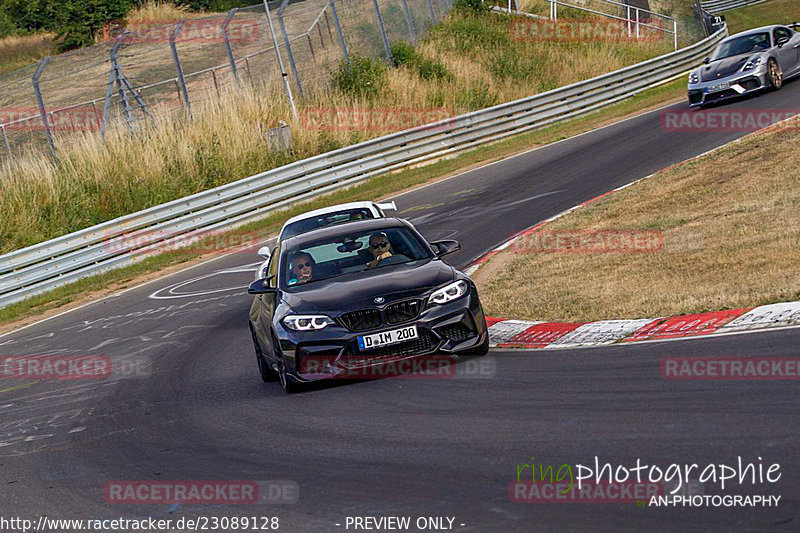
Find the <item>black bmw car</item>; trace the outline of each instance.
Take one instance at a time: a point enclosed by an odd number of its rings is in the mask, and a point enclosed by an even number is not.
[[[255,295],[249,314],[249,325],[254,343],[259,372],[264,381],[278,380],[287,392],[294,392],[304,383],[340,377],[365,368],[372,368],[426,355],[485,355],[490,347],[485,318],[474,283],[464,274],[442,261],[443,256],[461,248],[456,241],[427,242],[408,221],[394,218],[384,218],[347,223],[310,232],[282,241],[272,253],[267,277],[251,284],[248,292]]]

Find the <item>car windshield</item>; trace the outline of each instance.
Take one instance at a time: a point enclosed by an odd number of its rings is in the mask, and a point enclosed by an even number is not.
[[[315,216],[297,221],[286,226],[281,234],[281,238],[286,239],[317,229],[337,224],[360,220],[375,218],[369,208],[358,208],[333,212],[322,215]]]
[[[719,60],[738,55],[757,52],[766,50],[770,48],[770,37],[769,33],[756,33],[732,39],[721,43],[712,56],[711,61]]]
[[[430,259],[432,255],[429,249],[415,233],[404,227],[396,227],[366,232],[344,233],[295,247],[284,250],[280,284],[282,288],[289,288],[349,274],[376,270],[387,266]]]

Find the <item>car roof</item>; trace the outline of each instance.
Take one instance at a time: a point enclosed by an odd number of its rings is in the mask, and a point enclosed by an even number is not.
[[[724,41],[732,40],[732,39],[753,34],[769,32],[773,30],[778,27],[785,27],[787,26],[775,25],[771,25],[747,30],[733,35],[725,39]]]
[[[337,212],[347,210],[363,208],[370,209],[374,206],[374,202],[368,201],[362,201],[358,202],[353,202],[335,205],[311,211],[292,217],[285,222],[282,229],[295,222],[318,216]]]
[[[283,243],[282,248],[289,249],[302,246],[307,243],[347,233],[357,233],[375,231],[379,231],[383,229],[402,227],[408,227],[410,224],[404,220],[394,217],[366,219],[365,220],[348,222],[313,230],[287,239]]]

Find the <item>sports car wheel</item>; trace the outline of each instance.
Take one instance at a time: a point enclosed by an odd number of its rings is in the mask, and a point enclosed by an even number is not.
[[[769,84],[771,89],[778,90],[782,87],[783,81],[783,76],[777,63],[774,59],[770,59],[768,65],[768,78]]]
[[[253,339],[259,373],[263,382],[274,382],[279,378],[278,374],[272,369],[266,359],[263,355],[254,332],[251,327],[251,334]]]
[[[290,394],[295,393],[300,391],[301,389],[300,385],[295,382],[287,375],[285,362],[282,361],[278,373],[281,386],[286,393]]]

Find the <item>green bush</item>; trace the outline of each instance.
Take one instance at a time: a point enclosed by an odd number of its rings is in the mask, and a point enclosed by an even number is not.
[[[351,54],[350,61],[342,59],[336,71],[332,73],[333,86],[342,93],[352,96],[361,97],[372,97],[376,95],[388,85],[387,67],[381,60],[355,54]]]
[[[432,80],[453,81],[454,77],[443,64],[436,60],[426,58],[417,52],[413,45],[403,41],[399,41],[391,45],[391,54],[395,64],[398,67],[406,67],[415,70],[421,79],[428,80]]]
[[[94,43],[95,35],[110,21],[123,19],[132,6],[131,0],[0,0],[0,12],[13,21],[15,26],[23,31],[30,32],[40,30],[52,31],[64,37],[60,46],[63,51]]]
[[[0,10],[0,38],[1,38],[17,33],[18,29],[14,24],[9,16],[4,12]]]
[[[461,108],[464,108],[470,111],[491,107],[497,104],[499,99],[497,94],[491,91],[485,83],[480,83],[468,88],[459,90],[455,96],[456,105]]]
[[[491,5],[485,0],[455,0],[454,5],[456,9],[464,10],[468,10],[480,12],[488,11],[491,9]]]

